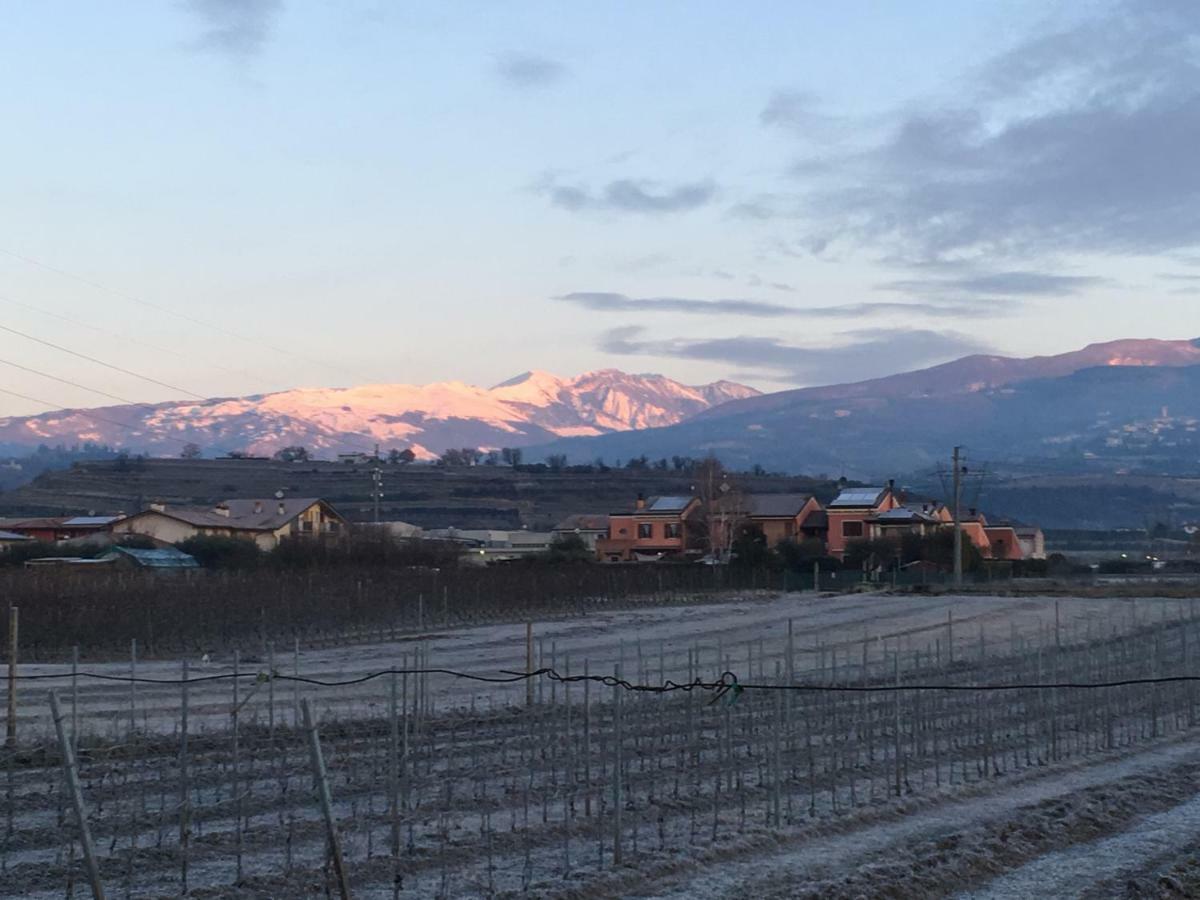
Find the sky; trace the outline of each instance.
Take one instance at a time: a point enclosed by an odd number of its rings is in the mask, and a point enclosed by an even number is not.
[[[693,384],[727,377],[767,390],[864,378],[926,366],[974,352],[1032,356],[1122,337],[1196,338],[1200,329],[1200,5],[1188,0],[839,2],[379,2],[375,0],[6,0],[0,54],[6,89],[0,97],[0,392],[0,417],[60,407],[262,393],[291,387],[458,380],[488,386],[532,368],[568,375],[603,367],[663,374]]]

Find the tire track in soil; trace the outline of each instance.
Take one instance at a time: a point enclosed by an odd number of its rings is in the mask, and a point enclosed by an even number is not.
[[[977,827],[989,831],[1011,821],[1020,822],[1028,808],[1058,799],[1068,802],[1073,795],[1133,776],[1145,776],[1158,770],[1200,765],[1200,748],[1188,737],[1122,756],[1092,760],[1065,768],[1060,766],[1030,771],[1024,776],[981,785],[974,796],[943,798],[909,811],[898,810],[888,819],[840,829],[814,838],[809,830],[768,848],[739,846],[735,843],[698,866],[666,873],[655,882],[651,877],[587,895],[634,897],[644,900],[706,900],[751,896],[768,900],[799,897],[840,897],[839,888],[847,885],[849,873],[902,860],[912,861],[913,848],[924,842],[954,841],[956,835]],[[857,881],[846,897],[915,896],[903,886],[882,878],[874,885]],[[1044,897],[1073,896],[1052,888],[1043,891],[1031,880],[1023,892],[993,895],[997,897]],[[1199,797],[1157,815],[1168,816],[1176,809],[1188,808],[1181,818],[1200,826],[1200,801]],[[1180,846],[1195,840],[1195,831],[1179,837]],[[942,896],[953,894],[956,885],[946,885]],[[966,893],[964,898],[982,898],[990,894]],[[953,861],[952,847],[941,862]],[[1189,778],[1188,792],[1196,788]]]
[[[1200,795],[1170,809],[1135,820],[1121,833],[1046,854],[996,879],[980,889],[958,895],[961,900],[1022,900],[1029,897],[1067,897],[1108,898],[1126,896],[1128,883],[1149,868],[1154,868],[1182,853],[1200,838]]]

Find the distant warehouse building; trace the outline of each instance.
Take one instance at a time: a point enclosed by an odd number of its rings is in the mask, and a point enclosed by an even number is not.
[[[46,557],[27,560],[24,567],[34,569],[57,568],[68,568],[78,571],[101,571],[115,569],[143,570],[158,573],[170,573],[198,568],[199,564],[195,558],[173,547],[146,549],[115,546],[107,553],[97,558],[79,557]]]

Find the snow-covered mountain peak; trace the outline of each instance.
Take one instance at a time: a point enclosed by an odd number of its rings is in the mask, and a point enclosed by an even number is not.
[[[335,388],[301,388],[258,396],[106,408],[93,416],[86,410],[0,420],[0,448],[18,449],[49,441],[70,443],[83,439],[173,456],[184,442],[196,442],[207,456],[238,450],[267,455],[284,446],[300,444],[319,456],[342,451],[411,446],[421,456],[432,456],[449,447],[472,446],[487,449],[543,443],[556,437],[581,436],[674,424],[719,403],[757,393],[753,389],[724,382],[692,387],[658,375],[630,375],[611,368],[567,378],[535,369],[487,389],[455,380],[426,384],[372,384]]]

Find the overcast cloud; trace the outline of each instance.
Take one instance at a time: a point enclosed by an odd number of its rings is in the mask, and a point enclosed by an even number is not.
[[[777,338],[751,336],[705,339],[645,339],[646,328],[634,325],[611,329],[601,336],[598,346],[606,352],[625,355],[642,355],[720,363],[756,373],[760,378],[801,385],[866,379],[902,370],[906,371],[940,363],[968,354],[989,351],[988,345],[970,336],[956,332],[919,329],[858,329],[841,333],[835,345],[810,347],[795,345]],[[896,367],[897,353],[903,356],[904,366]]]
[[[538,55],[521,53],[510,53],[499,58],[494,66],[497,74],[505,83],[518,88],[540,88],[549,86],[561,81],[567,73],[566,67],[558,61]]]
[[[677,313],[692,315],[725,316],[823,318],[848,318],[893,313],[942,318],[975,318],[995,315],[999,311],[995,305],[885,302],[864,302],[824,306],[800,307],[770,302],[744,299],[703,299],[672,297],[635,298],[613,292],[573,292],[554,298],[560,301],[571,303],[596,311],[608,312]]]
[[[658,214],[684,212],[699,208],[711,202],[716,194],[716,185],[710,180],[665,185],[653,181],[624,178],[611,181],[595,192],[585,186],[548,183],[541,188],[554,206],[571,211],[601,210],[642,214]]]
[[[258,54],[268,40],[276,18],[283,6],[282,0],[186,0],[186,8],[201,22],[201,32],[195,43],[197,49],[222,54],[234,59],[245,60]]]
[[[957,101],[927,105],[902,114],[881,142],[835,168],[842,184],[808,192],[804,209],[817,242],[840,240],[886,247],[908,258],[938,259],[1004,255],[1042,257],[1056,253],[1155,254],[1190,247],[1200,242],[1200,172],[1195,149],[1200,143],[1200,60],[1195,39],[1200,23],[1200,3],[1163,0],[1131,0],[1100,6],[1109,13],[1028,41],[984,65]],[[789,107],[775,105],[774,117],[784,117]]]

